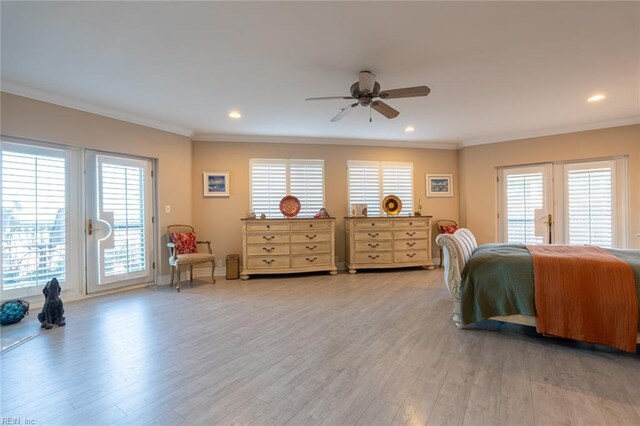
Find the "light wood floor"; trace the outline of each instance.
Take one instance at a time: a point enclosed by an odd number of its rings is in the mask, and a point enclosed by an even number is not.
[[[457,330],[450,321],[451,299],[442,285],[442,271],[409,270],[370,273],[253,278],[246,282],[219,280],[215,286],[201,281],[184,287],[180,294],[167,287],[135,290],[66,304],[67,327],[40,332],[35,313],[10,331],[39,332],[39,336],[1,356],[2,416],[34,419],[38,425],[109,424],[287,424],[294,425],[487,424],[640,424],[640,357],[598,347],[539,337],[524,328],[490,322],[481,329]]]

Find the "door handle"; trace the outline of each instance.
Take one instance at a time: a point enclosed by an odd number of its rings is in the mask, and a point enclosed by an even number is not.
[[[89,236],[93,235],[93,221],[92,219],[88,219],[88,222],[87,233]]]

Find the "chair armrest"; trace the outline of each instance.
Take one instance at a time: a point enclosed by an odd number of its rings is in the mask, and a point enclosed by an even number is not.
[[[170,242],[166,244],[168,245],[167,246],[170,254],[170,258],[174,258],[175,256],[175,244],[171,242]]]
[[[211,245],[211,241],[196,241],[196,244],[206,244],[208,246],[208,250],[209,254],[213,254],[212,252]]]

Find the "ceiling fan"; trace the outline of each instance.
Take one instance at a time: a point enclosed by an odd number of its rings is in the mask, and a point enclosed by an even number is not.
[[[350,86],[350,90],[351,96],[316,97],[312,98],[307,98],[306,101],[342,99],[354,99],[358,101],[342,109],[336,116],[331,119],[332,123],[338,121],[348,114],[352,109],[359,105],[372,108],[387,118],[391,119],[398,116],[399,112],[381,100],[375,100],[376,98],[387,99],[426,96],[431,92],[430,88],[426,86],[409,87],[405,88],[380,91],[381,87],[376,80],[376,75],[368,71],[361,71],[359,75],[359,80]]]

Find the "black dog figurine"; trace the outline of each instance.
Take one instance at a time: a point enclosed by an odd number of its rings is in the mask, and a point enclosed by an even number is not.
[[[55,323],[60,326],[65,326],[66,323],[64,315],[63,303],[60,297],[61,290],[58,279],[54,278],[50,281],[49,281],[43,289],[43,293],[45,297],[45,302],[41,312],[38,315],[38,319],[41,323],[41,327],[47,329],[51,329]]]

